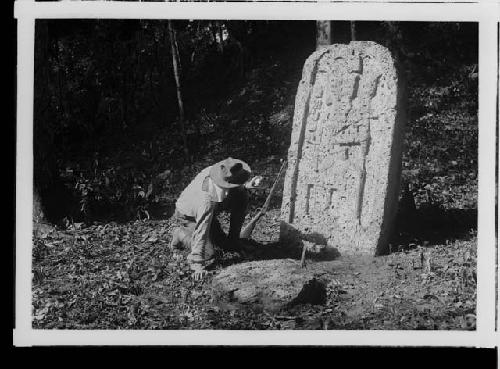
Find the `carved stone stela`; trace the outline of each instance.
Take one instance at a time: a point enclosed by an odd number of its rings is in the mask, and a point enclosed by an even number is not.
[[[352,42],[348,45],[331,45],[312,54],[305,63],[296,98],[291,144],[288,154],[288,168],[286,173],[281,214],[282,219],[280,236],[283,241],[296,241],[302,239],[325,244],[345,253],[383,253],[386,246],[397,207],[401,160],[402,131],[404,120],[396,69],[390,53],[387,49],[373,42]]]

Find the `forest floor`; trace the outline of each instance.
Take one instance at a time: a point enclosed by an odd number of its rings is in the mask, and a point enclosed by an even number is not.
[[[323,305],[302,305],[276,312],[221,309],[213,297],[209,287],[213,276],[229,265],[253,260],[277,258],[295,258],[299,269],[300,253],[291,253],[276,242],[279,234],[279,211],[275,208],[264,217],[254,231],[254,251],[245,259],[235,253],[225,253],[219,250],[217,265],[203,281],[194,281],[185,260],[186,252],[181,259],[168,250],[171,221],[141,221],[93,225],[80,229],[59,230],[48,227],[38,228],[34,246],[33,301],[33,328],[89,329],[341,329],[475,329],[476,254],[477,238],[474,233],[467,239],[438,244],[429,248],[431,267],[430,272],[422,268],[420,247],[401,250],[381,257],[341,257],[331,266],[335,279],[327,286],[327,302]],[[307,264],[318,261],[307,260]]]

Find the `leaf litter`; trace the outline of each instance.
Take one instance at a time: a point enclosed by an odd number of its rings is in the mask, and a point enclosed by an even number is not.
[[[342,263],[327,289],[327,302],[323,305],[301,305],[279,312],[221,309],[213,299],[209,287],[212,276],[227,265],[244,261],[240,255],[217,250],[220,259],[215,267],[203,281],[193,281],[186,259],[187,250],[173,254],[169,249],[171,221],[148,220],[123,223],[96,224],[80,228],[62,231],[55,228],[42,236],[34,237],[33,298],[33,327],[44,329],[320,329],[475,329],[476,295],[476,237],[472,236],[469,240],[458,240],[429,248],[432,268],[426,274],[422,268],[419,247],[375,258],[341,257]],[[277,247],[278,228],[267,229],[266,224],[274,224],[280,209],[273,209],[263,217],[261,226],[256,228],[254,238],[260,242],[256,248]],[[259,259],[259,253],[254,253],[249,258]]]

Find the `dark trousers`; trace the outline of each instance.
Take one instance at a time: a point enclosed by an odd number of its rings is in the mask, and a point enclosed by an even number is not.
[[[247,189],[243,187],[238,187],[236,188],[230,189],[227,196],[223,202],[218,204],[216,210],[216,215],[222,211],[226,211],[230,213],[230,225],[229,234],[226,236],[222,229],[220,224],[216,217],[213,218],[210,230],[212,242],[222,248],[227,249],[236,248],[236,242],[239,238],[242,226],[246,215],[249,199]]]

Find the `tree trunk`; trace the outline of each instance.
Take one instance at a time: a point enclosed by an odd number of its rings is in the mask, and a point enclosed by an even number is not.
[[[351,37],[351,41],[356,41],[356,26],[355,21],[351,21],[350,24]]]
[[[219,50],[220,54],[223,54],[224,50],[223,37],[223,29],[222,24],[221,22],[217,22],[218,27],[217,28],[219,35]]]
[[[387,35],[387,41],[385,46],[387,46],[395,56],[399,60],[403,45],[401,41],[402,39],[402,35],[401,30],[399,26],[399,22],[388,21],[382,23],[385,27]]]
[[[184,153],[186,160],[189,160],[189,153],[186,134],[184,116],[184,109],[182,97],[181,87],[180,72],[179,57],[176,39],[175,31],[172,25],[172,21],[168,19],[168,29],[169,33],[171,50],[172,58],[173,71],[176,84],[177,97],[179,110],[179,125],[183,142],[184,149]]]
[[[34,122],[34,136],[38,138],[34,142],[34,161],[33,208],[32,219],[35,225],[46,221],[45,213],[43,209],[42,202],[40,194],[42,186],[46,186],[54,174],[51,170],[49,155],[53,146],[53,136],[47,133],[48,129],[43,129],[41,122],[46,119],[46,111],[50,104],[48,88],[50,86],[48,69],[50,64],[48,51],[49,47],[48,25],[47,20],[38,20],[36,26],[36,31],[35,56],[35,94],[34,113],[36,118]]]
[[[331,29],[331,22],[329,21],[317,21],[316,24],[317,28],[316,43],[316,50],[318,50],[324,47],[332,44]]]
[[[209,24],[209,28],[212,34],[213,39],[214,43],[214,44],[218,51],[217,36],[217,31],[215,21],[214,23],[210,22]]]

